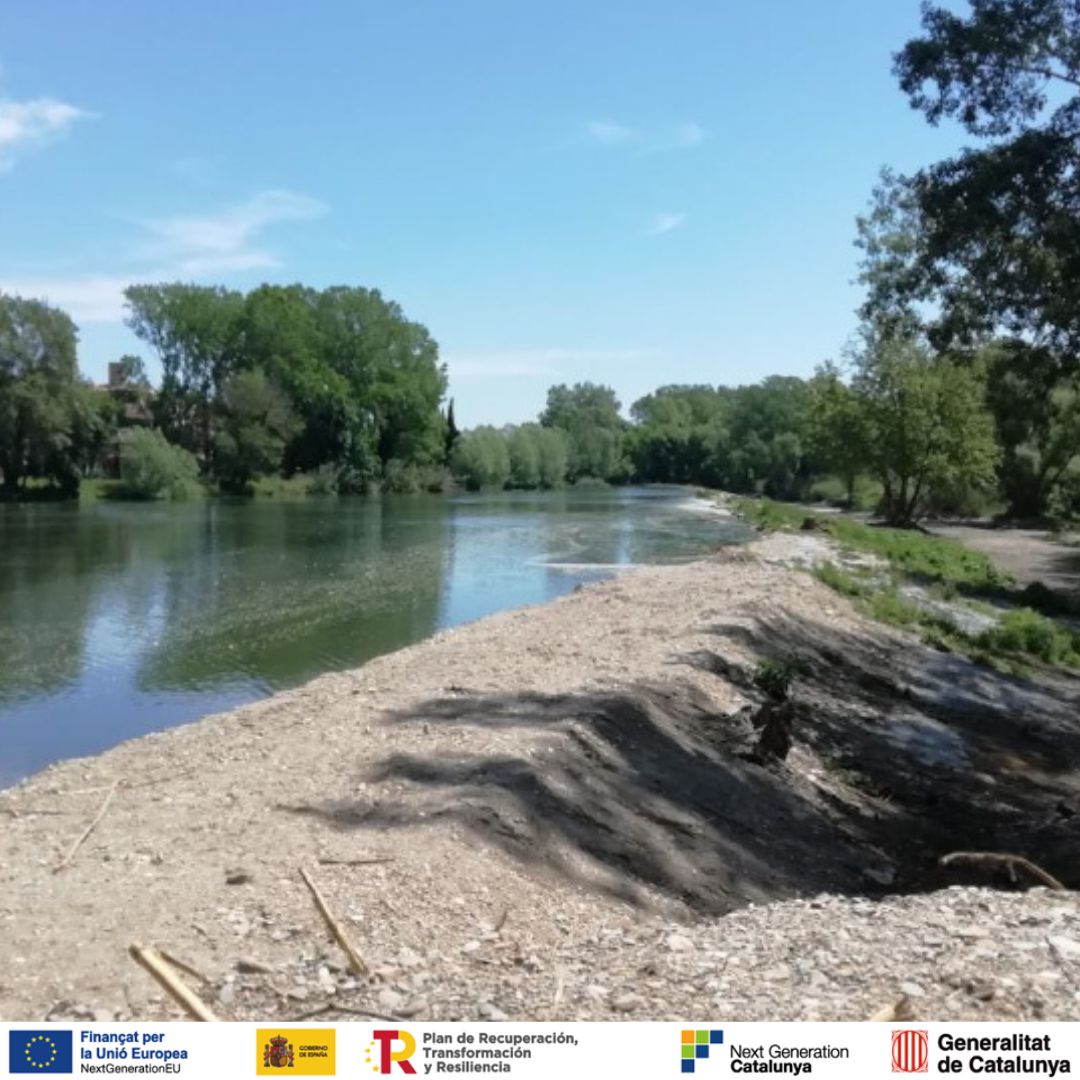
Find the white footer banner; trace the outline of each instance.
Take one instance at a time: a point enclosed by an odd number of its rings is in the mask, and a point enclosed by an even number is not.
[[[848,1078],[853,1080],[926,1074],[991,1077],[1068,1076],[1080,1071],[1080,1023],[731,1023],[727,1022],[497,1023],[424,1023],[352,1020],[292,1026],[256,1023],[0,1024],[0,1076],[61,1075],[116,1077],[181,1077],[193,1080],[241,1080],[255,1076],[394,1077],[519,1078],[662,1080],[765,1077]]]

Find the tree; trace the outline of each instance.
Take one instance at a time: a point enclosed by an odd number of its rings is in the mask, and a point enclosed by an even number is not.
[[[563,384],[549,388],[546,406],[540,417],[540,423],[545,427],[561,429],[568,435],[570,449],[569,472],[571,479],[594,478],[608,480],[621,478],[626,472],[623,451],[623,433],[626,425],[620,414],[620,404],[613,389],[586,382],[570,387]]]
[[[481,426],[464,433],[456,446],[451,464],[454,473],[470,490],[503,489],[511,478],[511,463],[507,437],[503,433],[490,426]]]
[[[854,503],[854,491],[856,479],[864,471],[869,449],[866,412],[858,394],[842,380],[839,369],[830,362],[819,366],[810,384],[809,419],[809,438],[818,462],[823,468],[836,474],[844,481],[849,506]]]
[[[398,304],[384,300],[379,291],[360,288],[334,287],[318,294],[316,315],[327,363],[347,381],[354,410],[351,423],[372,440],[380,462],[396,459],[406,463],[427,464],[441,459],[445,444],[445,425],[439,409],[447,384],[445,365],[438,361],[438,346],[423,325],[407,320]]]
[[[0,471],[3,477],[3,492],[14,497],[27,476],[47,477],[69,494],[78,490],[79,469],[71,454],[74,400],[77,383],[76,332],[72,319],[63,312],[40,301],[0,295]]]
[[[569,456],[569,447],[567,437],[562,430],[555,428],[541,428],[536,431],[536,439],[539,458],[539,483],[541,487],[550,489],[560,487],[566,480]]]
[[[1008,502],[1007,515],[1016,518],[1042,518],[1048,513],[1061,483],[1080,456],[1080,387],[1076,376],[1061,375],[1054,353],[1015,339],[996,342],[982,351],[980,359],[987,369],[989,406],[993,414],[1002,454],[999,470],[1001,488]]]
[[[541,463],[541,452],[538,434],[542,429],[537,425],[522,425],[511,429],[508,434],[508,448],[512,485],[517,488],[532,489],[540,487],[542,478]]]
[[[452,455],[453,449],[460,437],[460,432],[456,424],[454,409],[454,399],[451,397],[448,404],[445,425],[445,435],[444,450],[445,458],[448,462]]]
[[[132,354],[124,354],[117,363],[123,385],[130,387],[149,388],[150,384],[143,360],[140,356]]]
[[[161,387],[156,403],[157,417],[165,436],[195,453],[207,468],[212,457],[213,415],[216,401],[229,377],[237,367],[244,300],[242,294],[219,287],[175,283],[169,284],[132,286],[125,291],[129,312],[127,326],[158,353],[162,367]]]
[[[87,382],[79,382],[74,386],[71,401],[70,444],[70,456],[80,475],[87,476],[102,468],[109,448],[116,436],[122,415],[123,403],[115,399],[109,392],[100,389]]]
[[[252,480],[261,475],[276,471],[280,466],[285,446],[296,430],[297,424],[287,398],[267,377],[261,369],[254,368],[235,373],[224,386],[221,397],[219,426],[216,436],[213,466],[215,474],[225,491],[240,492],[246,491]]]
[[[931,500],[946,493],[992,485],[998,455],[991,419],[984,402],[984,389],[975,369],[934,357],[909,338],[870,338],[854,384],[865,411],[867,464],[884,486],[883,511],[890,524],[907,527],[918,521]]]
[[[924,35],[908,42],[894,60],[901,88],[933,125],[950,116],[985,143],[920,172],[910,181],[921,221],[920,260],[924,291],[933,292],[942,309],[938,345],[952,344],[947,338],[975,339],[997,328],[1057,351],[1075,368],[1080,348],[1080,10],[1075,0],[973,0],[968,18],[929,4],[923,10]]]

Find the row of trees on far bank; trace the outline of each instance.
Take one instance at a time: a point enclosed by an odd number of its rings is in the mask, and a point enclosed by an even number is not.
[[[137,357],[124,357],[109,388],[94,387],[77,376],[74,326],[65,314],[37,301],[0,296],[0,467],[6,491],[16,494],[28,478],[48,478],[59,491],[75,492],[83,475],[119,475],[126,493],[142,497],[187,494],[209,481],[226,491],[243,491],[257,476],[302,474],[318,492],[446,490],[453,482],[470,489],[543,488],[598,481],[687,483],[791,499],[824,494],[850,501],[869,493],[891,521],[910,524],[928,511],[967,513],[995,505],[1015,515],[1080,515],[1080,394],[1059,382],[1048,397],[1033,392],[1032,349],[1011,339],[993,339],[966,349],[935,351],[917,335],[883,331],[869,318],[846,371],[826,363],[809,379],[774,376],[752,386],[665,386],[633,403],[626,420],[613,389],[588,383],[552,387],[538,422],[457,432],[452,405],[442,412],[445,377],[431,337],[375,294],[364,290],[259,289],[245,297],[186,285],[132,289],[133,325],[160,350],[164,372],[160,390],[153,392]],[[213,341],[230,345],[226,355],[209,347]]]
[[[340,287],[323,290],[265,285],[249,293],[185,284],[133,286],[127,290],[128,325],[154,352],[162,365],[160,388],[151,390],[139,358],[125,357],[109,386],[96,387],[78,376],[75,327],[66,314],[40,301],[0,295],[0,470],[7,495],[19,494],[30,478],[48,480],[59,492],[74,492],[83,476],[122,471],[135,494],[155,494],[131,478],[146,474],[139,457],[151,455],[154,475],[171,472],[175,481],[189,481],[193,460],[197,475],[224,491],[243,492],[260,475],[312,473],[327,490],[368,491],[390,478],[406,488],[440,475],[447,454],[448,418],[441,413],[447,378],[431,335],[375,290]],[[123,435],[123,429],[147,426],[158,432],[155,441]]]

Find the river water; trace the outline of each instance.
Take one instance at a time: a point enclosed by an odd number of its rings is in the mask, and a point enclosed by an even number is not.
[[[322,672],[355,667],[371,657],[414,643],[441,629],[494,612],[550,599],[634,564],[688,560],[750,536],[742,524],[709,512],[684,489],[651,487],[484,495],[141,504],[102,502],[86,506],[46,504],[0,506],[0,788],[58,759],[97,752],[130,737],[189,721],[303,682]]]

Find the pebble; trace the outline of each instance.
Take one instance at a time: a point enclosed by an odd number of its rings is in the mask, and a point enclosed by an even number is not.
[[[1063,956],[1071,958],[1080,958],[1080,942],[1068,937],[1060,936],[1052,936],[1047,939],[1050,946]]]

